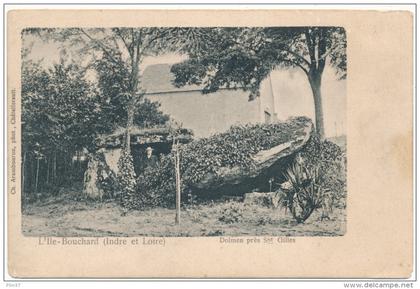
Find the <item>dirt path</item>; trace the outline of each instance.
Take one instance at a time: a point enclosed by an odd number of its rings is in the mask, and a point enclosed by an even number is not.
[[[229,214],[229,207],[232,203],[220,203],[196,206],[188,209],[184,208],[181,214],[182,222],[180,226],[174,226],[174,220],[175,214],[174,210],[159,208],[142,211],[131,211],[123,217],[121,208],[113,203],[95,203],[84,201],[59,200],[42,205],[39,203],[24,207],[22,222],[22,231],[25,236],[83,236],[87,237],[108,236],[214,236],[222,235],[227,236],[255,235],[294,236],[336,236],[345,234],[345,210],[336,208],[331,216],[331,220],[319,221],[320,213],[316,212],[303,224],[296,224],[289,214],[285,214],[284,210],[258,207],[259,206],[245,206],[241,203],[235,203],[243,209],[240,215],[236,216],[238,220],[231,223],[225,220],[220,220],[221,215]]]

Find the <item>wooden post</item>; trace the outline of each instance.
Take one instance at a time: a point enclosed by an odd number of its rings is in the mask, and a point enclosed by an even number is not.
[[[39,193],[38,192],[38,187],[39,171],[39,156],[37,156],[37,161],[36,174],[35,189],[35,194]]]
[[[175,153],[175,162],[176,182],[176,213],[175,222],[178,226],[180,223],[180,209],[181,193],[180,167],[179,163],[180,161],[179,155],[178,144],[176,144]]]

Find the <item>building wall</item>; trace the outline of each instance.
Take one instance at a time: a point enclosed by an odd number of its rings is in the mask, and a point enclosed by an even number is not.
[[[276,103],[277,104],[276,108],[279,119],[283,120],[293,116],[307,116],[314,119],[314,112],[312,92],[306,75],[301,71],[297,69],[283,69],[272,72],[273,86],[275,91]]]
[[[271,77],[267,77],[264,81],[262,81],[260,88],[260,99],[259,97],[260,105],[260,121],[263,122],[267,122],[266,114],[268,114],[271,122],[277,120],[277,113],[275,105],[273,92],[271,80]]]
[[[156,93],[148,94],[148,98],[153,101],[157,101],[161,103],[161,110],[171,116],[175,120],[186,128],[192,129],[195,137],[206,137],[212,134],[225,131],[231,126],[237,124],[256,123],[262,121],[260,109],[261,103],[260,99],[249,101],[248,96],[249,94],[240,90],[222,89],[214,93],[208,94],[202,94],[199,90]]]
[[[205,137],[215,133],[225,131],[232,125],[250,123],[263,122],[267,121],[266,112],[270,115],[270,121],[283,120],[293,116],[307,116],[314,120],[314,107],[311,89],[307,78],[303,71],[297,68],[274,70],[269,77],[262,82],[260,90],[260,97],[253,101],[248,102],[248,93],[238,90],[237,91],[224,89],[212,94],[202,95],[197,86],[188,86],[181,88],[174,87],[171,83],[173,78],[169,72],[170,66],[165,64],[152,66],[144,82],[148,85],[149,98],[160,102],[162,110],[184,126],[193,129],[196,137]],[[326,67],[323,76],[322,87],[325,128],[327,136],[334,136],[346,133],[346,81],[337,81],[334,70]]]

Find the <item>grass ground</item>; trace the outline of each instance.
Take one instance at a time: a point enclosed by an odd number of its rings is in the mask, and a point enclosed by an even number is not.
[[[255,205],[249,205],[236,201],[217,202],[185,207],[181,212],[181,223],[178,227],[174,224],[175,210],[162,208],[158,208],[141,211],[131,211],[123,216],[121,207],[114,202],[94,202],[86,200],[76,200],[72,198],[55,197],[23,206],[22,231],[25,236],[90,237],[113,236],[216,236],[241,236],[245,235],[258,236],[264,235],[281,236],[336,236],[345,235],[346,213],[344,208],[335,208],[329,220],[320,221],[320,211],[315,211],[304,224],[296,224],[290,214],[283,209],[268,208]]]

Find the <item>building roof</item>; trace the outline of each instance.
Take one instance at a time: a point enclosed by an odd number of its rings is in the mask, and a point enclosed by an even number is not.
[[[142,83],[141,82],[142,88],[146,90],[146,94],[171,93],[175,92],[196,91],[201,91],[204,87],[201,85],[187,85],[177,88],[173,83],[175,77],[171,71],[171,64],[163,63],[165,64],[156,64],[147,66],[144,71],[141,79]],[[222,87],[219,89],[228,89]]]
[[[170,70],[172,65],[164,63],[166,64],[160,64],[150,65],[146,67],[143,73],[142,78],[142,88],[146,89],[146,94],[162,93],[169,92],[175,92],[202,90],[202,87],[198,85],[188,85],[178,88],[173,84],[174,76]]]

